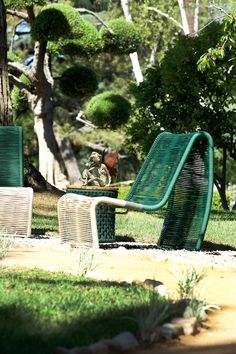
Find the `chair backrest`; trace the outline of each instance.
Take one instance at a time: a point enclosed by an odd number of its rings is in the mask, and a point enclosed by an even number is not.
[[[142,204],[147,211],[154,211],[165,205],[167,206],[165,218],[159,242],[163,247],[195,249],[200,249],[208,222],[211,205],[213,182],[213,144],[211,136],[205,132],[198,132],[186,134],[175,134],[163,132],[155,140],[126,199],[126,200]]]
[[[22,127],[16,126],[0,126],[0,186],[11,187],[22,187],[24,183],[23,172],[23,132]]]

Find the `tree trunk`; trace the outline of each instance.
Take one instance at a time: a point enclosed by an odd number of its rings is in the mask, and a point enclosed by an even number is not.
[[[200,0],[177,0],[178,2],[179,7],[182,21],[183,30],[185,35],[196,35],[198,31],[198,23]]]
[[[73,151],[69,138],[66,137],[62,138],[57,135],[59,134],[56,134],[56,138],[65,167],[66,168],[69,181],[70,184],[78,184],[82,178],[81,173],[79,169],[78,164]]]
[[[138,86],[142,81],[143,83],[143,77],[139,61],[137,52],[135,52],[130,54],[130,57],[132,65],[133,71],[137,84]],[[121,0],[121,4],[123,11],[125,17],[127,21],[132,22],[132,18],[129,9],[128,0]]]
[[[226,173],[227,155],[227,150],[225,146],[223,148],[222,168],[222,172],[221,176],[219,176],[215,174],[214,178],[214,182],[216,186],[219,193],[221,199],[221,203],[224,210],[229,210],[229,208],[226,196]]]
[[[39,171],[48,182],[53,185],[58,186],[59,182],[61,181],[62,175],[60,168],[58,154],[58,150],[56,141],[53,129],[53,124],[48,111],[47,117],[42,118],[36,115],[34,117],[34,129],[37,136],[38,141],[39,155]]]
[[[6,24],[6,13],[4,3],[2,0],[0,0],[0,125],[13,125],[13,120],[11,104],[10,100],[10,96],[8,76],[7,63],[7,47]]]

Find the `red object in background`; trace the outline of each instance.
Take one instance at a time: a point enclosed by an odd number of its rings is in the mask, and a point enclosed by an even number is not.
[[[107,167],[111,176],[115,176],[117,173],[117,168],[116,170],[115,166],[118,162],[119,156],[118,152],[115,151],[111,152],[106,152],[104,151],[102,159],[103,162]]]

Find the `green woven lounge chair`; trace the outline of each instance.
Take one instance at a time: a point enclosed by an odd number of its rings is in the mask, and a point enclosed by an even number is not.
[[[27,187],[23,187],[24,183],[23,166],[23,132],[22,127],[16,126],[0,126],[0,231],[6,234],[12,234],[24,236],[31,236],[32,207],[33,193],[32,188]]]
[[[126,200],[118,200],[114,198],[102,197],[92,198],[70,193],[61,197],[58,204],[59,227],[62,241],[73,241],[81,245],[94,248],[99,247],[96,214],[96,208],[98,204],[107,204],[117,207],[146,212],[155,212],[159,209],[164,207],[165,213],[164,222],[158,242],[160,247],[177,249],[200,250],[208,222],[211,205],[213,182],[213,142],[211,136],[205,132],[198,132],[186,134],[175,134],[163,132],[155,140],[138,174]]]

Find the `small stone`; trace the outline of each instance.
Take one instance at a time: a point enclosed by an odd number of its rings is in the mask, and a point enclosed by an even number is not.
[[[154,291],[159,294],[159,295],[164,297],[165,296],[167,295],[167,288],[162,284],[159,285],[154,287]]]
[[[56,347],[54,351],[54,354],[70,354],[70,350],[66,348],[62,347]]]
[[[90,351],[89,347],[84,346],[82,347],[75,347],[72,349],[71,350],[69,353],[72,354],[92,354],[91,349]]]
[[[130,332],[123,332],[118,335],[112,338],[114,339],[112,339],[121,349],[121,351],[131,350],[136,348],[140,345],[139,344],[135,336]]]
[[[165,285],[160,281],[159,281],[152,279],[145,279],[143,283],[145,283],[143,284],[149,287],[153,287],[153,288],[157,287],[161,285]]]
[[[171,323],[182,328],[185,335],[191,335],[195,333],[196,333],[197,325],[197,318],[195,317],[192,317],[188,318],[176,318],[171,321]]]
[[[159,332],[160,330],[160,335],[161,337],[166,339],[167,340],[171,340],[178,337],[179,336],[183,334],[183,330],[182,327],[176,325],[171,323],[167,323],[160,327]]]
[[[95,354],[108,354],[109,352],[109,348],[106,344],[105,342],[101,341],[95,343],[90,345],[89,347],[90,353]]]

